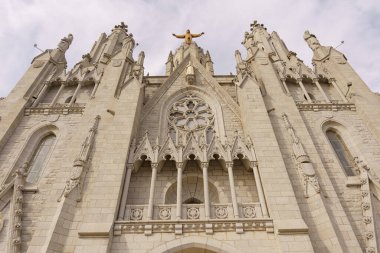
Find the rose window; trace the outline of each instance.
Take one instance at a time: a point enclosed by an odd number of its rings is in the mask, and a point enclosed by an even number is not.
[[[212,126],[214,122],[214,116],[212,111],[209,105],[199,98],[190,95],[180,100],[173,104],[169,111],[169,121],[171,125],[181,130],[188,131],[195,131],[204,129],[208,126]]]

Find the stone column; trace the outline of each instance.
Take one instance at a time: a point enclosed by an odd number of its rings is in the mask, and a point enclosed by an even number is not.
[[[348,100],[347,99],[342,92],[338,86],[334,78],[330,78],[329,81],[330,84],[332,84],[339,94],[341,98],[344,102],[348,103]]]
[[[32,107],[36,107],[40,102],[43,98],[47,92],[48,88],[52,85],[50,84],[52,83],[46,82],[44,86],[38,95],[35,101],[33,102]]]
[[[182,162],[178,162],[176,163],[177,171],[177,193],[176,212],[176,217],[177,219],[181,219],[182,209],[182,180],[183,168],[183,164]]]
[[[157,172],[158,163],[153,163],[151,164],[152,170],[151,182],[150,189],[149,199],[148,206],[147,219],[150,220],[152,219],[153,215],[153,209],[154,199],[155,187]]]
[[[134,166],[133,164],[127,164],[126,178],[125,179],[123,191],[122,195],[122,199],[120,207],[119,215],[118,216],[118,220],[123,220],[126,206],[127,199],[129,187],[131,176]]]
[[[91,95],[90,99],[91,97],[91,99],[95,97],[95,94],[99,85],[99,81],[96,81],[93,89]]]
[[[70,101],[68,106],[72,106],[72,105],[74,102],[77,96],[82,85],[81,82],[78,82],[77,88],[76,89]]]
[[[251,164],[253,171],[254,176],[257,190],[258,190],[258,194],[259,200],[261,206],[262,212],[264,218],[269,218],[269,216],[268,211],[266,203],[263,189],[259,172],[257,162],[251,162]]]
[[[304,94],[307,99],[308,102],[311,103],[313,102],[310,97],[305,88],[302,82],[302,79],[300,78],[298,79],[297,80],[297,81],[301,88]]]
[[[63,89],[64,88],[66,83],[64,82],[62,82],[60,87],[55,96],[50,104],[50,107],[53,107],[56,103]]]
[[[226,162],[226,164],[228,171],[229,182],[230,186],[231,196],[233,208],[234,216],[235,218],[239,218],[239,214],[237,200],[235,188],[233,173],[232,166],[233,168],[233,162]]]
[[[318,81],[318,79],[313,79],[313,81],[319,90],[322,94],[323,95],[324,99],[327,103],[331,103],[329,99],[324,91]]]
[[[209,194],[208,177],[208,162],[202,162],[201,164],[203,173],[203,177],[204,195],[205,215],[206,220],[207,219],[210,219],[210,205]]]
[[[287,86],[286,82],[286,78],[281,78],[281,80],[282,82],[287,95],[290,95],[290,92]]]

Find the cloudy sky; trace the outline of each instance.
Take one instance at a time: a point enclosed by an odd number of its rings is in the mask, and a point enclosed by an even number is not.
[[[135,51],[136,56],[140,50],[145,51],[145,71],[153,75],[163,75],[164,66],[168,53],[179,45],[180,41],[171,36],[172,33],[182,33],[189,27],[193,33],[205,32],[206,34],[197,40],[198,45],[210,51],[216,74],[227,74],[235,71],[234,50],[239,49],[245,55],[241,42],[245,31],[249,30],[249,25],[255,19],[265,24],[269,31],[277,31],[290,50],[295,51],[306,64],[311,65],[311,51],[303,40],[303,32],[308,29],[315,34],[323,45],[338,46],[343,39],[345,43],[339,47],[354,68],[373,91],[380,92],[380,0],[267,0],[263,1],[247,0],[189,0],[185,1],[175,0],[99,0],[83,1],[67,0],[63,1],[53,0],[1,0],[0,5],[1,20],[0,25],[0,52],[2,65],[0,69],[0,97],[6,96],[25,72],[34,56],[41,53],[32,46],[37,43],[39,48],[44,49],[55,48],[60,39],[70,33],[74,34],[74,41],[66,55],[69,69],[87,53],[103,31],[109,34],[114,25],[124,21],[129,27],[139,45]]]

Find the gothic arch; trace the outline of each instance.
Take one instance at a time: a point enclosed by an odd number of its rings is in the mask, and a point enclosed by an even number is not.
[[[349,133],[354,132],[354,129],[350,129],[350,127],[345,127],[350,125],[351,124],[346,124],[340,120],[333,119],[335,120],[326,120],[323,122],[321,127],[324,135],[325,136],[327,141],[328,141],[326,134],[327,130],[333,130],[337,132],[344,140],[347,146],[354,156],[356,156],[361,155],[360,148],[357,148],[357,143]]]
[[[215,197],[213,199],[211,195],[210,193],[210,202],[217,201],[219,204],[219,202],[221,198],[225,198],[223,190],[220,188],[218,182],[214,180],[209,177],[208,179],[209,185],[209,191],[214,193]],[[174,178],[168,182],[163,189],[163,192],[161,196],[163,196],[162,203],[166,203],[167,199],[167,194],[170,194],[170,189],[174,189],[176,193],[177,178]],[[203,178],[201,174],[193,173],[188,173],[187,175],[183,177],[183,181],[185,181],[187,176],[188,177],[198,177],[198,180],[199,178],[202,189],[203,189]],[[187,199],[183,198],[184,202]],[[203,195],[203,190],[202,192]]]
[[[184,88],[177,91],[168,98],[164,104],[163,102],[160,111],[159,133],[168,133],[168,119],[167,121],[168,114],[168,110],[171,105],[178,100],[190,94],[193,94],[206,101],[211,108],[215,114],[215,121],[214,125],[216,133],[221,139],[224,143],[225,133],[225,129],[223,117],[223,113],[222,108],[218,100],[212,97],[205,91],[199,87],[191,86]],[[160,142],[164,141],[165,134],[160,136]]]
[[[243,252],[235,248],[229,244],[209,237],[188,236],[182,238],[176,239],[166,243],[164,243],[148,252],[151,253],[164,253],[175,252],[191,248],[199,248],[217,252],[220,253],[241,253]]]
[[[17,155],[7,175],[2,183],[5,184],[9,183],[12,178],[10,175],[12,175],[14,171],[25,163],[29,161],[33,155],[34,152],[38,145],[40,144],[41,140],[50,135],[55,135],[55,140],[51,148],[51,151],[53,150],[59,138],[59,130],[57,126],[48,122],[42,122],[44,123],[38,124],[30,129],[26,135],[27,136],[22,145],[19,149],[21,151]],[[51,155],[53,153],[49,152],[47,159],[44,164],[46,166],[47,161]],[[41,174],[44,172],[44,168],[42,168]],[[35,182],[38,183],[39,179]]]

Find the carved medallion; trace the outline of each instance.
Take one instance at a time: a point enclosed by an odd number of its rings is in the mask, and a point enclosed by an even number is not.
[[[188,208],[187,211],[187,217],[190,219],[199,219],[200,215],[199,208],[197,207],[190,207],[192,208]]]
[[[130,219],[133,220],[141,220],[143,215],[143,210],[140,208],[134,208],[136,209],[131,209],[130,214]]]
[[[225,206],[219,206],[221,207],[216,207],[215,212],[215,214],[218,219],[223,219],[227,218],[228,214],[227,207]]]
[[[160,219],[165,220],[167,220],[171,218],[171,208],[170,208],[164,207],[166,208],[161,208],[159,212],[159,215]]]
[[[245,218],[255,218],[256,216],[255,208],[251,206],[247,206],[243,207],[243,214]]]

